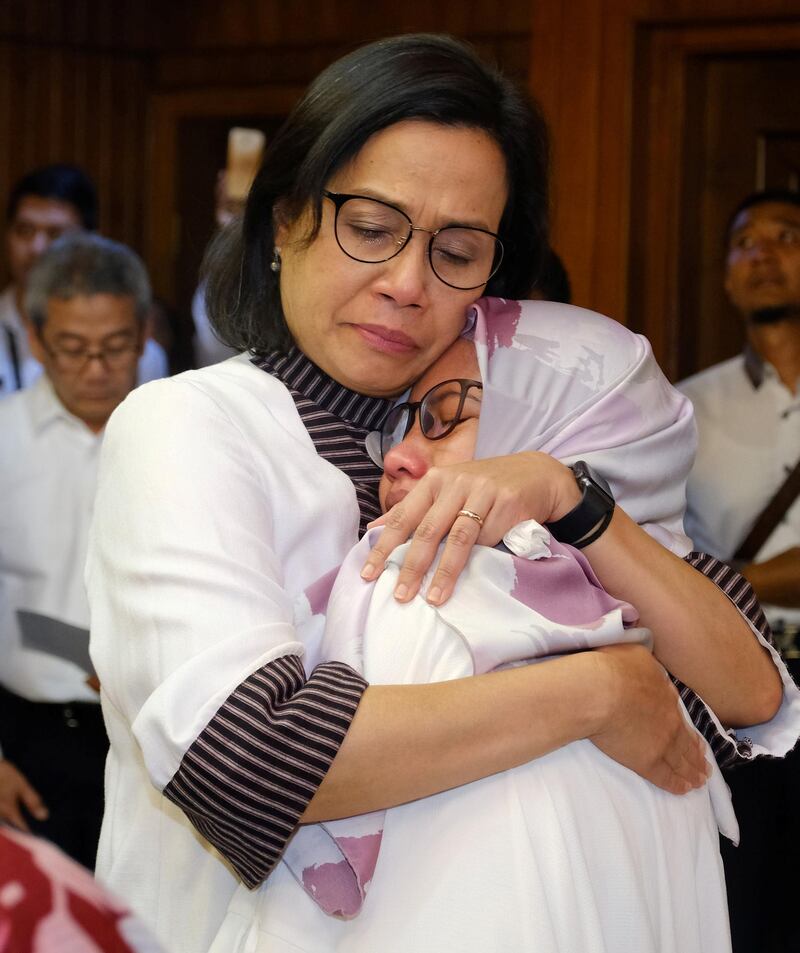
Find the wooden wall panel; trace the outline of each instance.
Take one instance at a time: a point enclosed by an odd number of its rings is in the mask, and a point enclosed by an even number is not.
[[[487,36],[530,32],[530,3],[526,0],[509,0],[501,5],[491,0],[462,0],[458,2],[432,3],[427,0],[407,0],[397,3],[376,3],[372,0],[268,0],[227,0],[223,5],[216,0],[197,0],[191,6],[191,12],[182,19],[182,34],[169,36],[168,48],[174,50],[261,47],[304,47],[314,45],[357,44],[366,40],[396,33],[421,31],[450,32],[460,36]]]
[[[364,36],[339,43],[298,47],[281,47],[263,50],[259,49],[174,52],[160,55],[156,61],[156,74],[154,87],[160,91],[206,87],[211,83],[222,86],[265,85],[307,85],[319,72],[336,59],[372,37]],[[476,47],[482,55],[497,63],[521,84],[526,85],[530,58],[530,38],[528,33],[491,36],[461,35]]]
[[[161,90],[224,84],[238,86],[250,83],[306,84],[333,60],[361,44],[383,36],[416,31],[448,32],[473,42],[482,53],[493,58],[512,75],[526,83],[530,58],[530,0],[515,0],[500,7],[485,0],[432,4],[426,0],[414,0],[389,6],[363,0],[303,0],[291,3],[230,0],[224,4],[200,0],[192,17],[187,19],[185,35],[171,38],[170,46],[158,56],[155,84]]]
[[[577,304],[594,308],[647,332],[662,363],[674,373],[678,365],[677,294],[682,155],[681,140],[685,104],[683,84],[689,59],[706,51],[780,49],[800,12],[800,0],[534,0],[532,7],[530,87],[542,103],[554,136],[554,242],[570,272]],[[798,48],[791,37],[787,49]]]
[[[100,230],[141,250],[144,229],[145,149],[146,115],[150,69],[147,60],[139,55],[88,51],[0,39],[0,137],[5,146],[0,152],[0,194],[3,200],[18,177],[35,167],[63,160],[82,166],[97,183],[100,203]]]
[[[149,0],[30,0],[4,0],[0,5],[0,38],[20,43],[33,43],[51,46],[104,49],[150,50],[159,47],[165,36],[179,33],[179,22],[173,19],[176,13],[189,12],[188,6],[181,0],[174,4],[165,3],[157,4]]]

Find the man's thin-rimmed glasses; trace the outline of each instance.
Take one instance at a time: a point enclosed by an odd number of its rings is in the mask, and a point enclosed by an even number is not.
[[[118,345],[113,345],[95,349],[84,347],[75,348],[53,347],[48,344],[40,334],[39,339],[43,348],[59,368],[66,373],[79,374],[84,370],[91,360],[96,359],[100,360],[108,370],[117,370],[129,365],[132,359],[138,352],[138,344],[132,342]]]
[[[422,434],[429,440],[439,440],[449,435],[462,420],[479,417],[482,387],[481,382],[471,379],[451,379],[435,385],[424,394],[420,401],[400,403],[391,409],[381,429],[380,453],[382,461],[390,449],[400,443],[412,428],[418,414]]]
[[[486,284],[499,268],[503,257],[503,244],[495,233],[473,226],[447,225],[433,231],[415,225],[404,211],[386,202],[358,195],[338,193],[324,190],[323,194],[335,205],[335,237],[340,248],[350,258],[363,263],[379,263],[387,261],[399,254],[408,244],[415,230],[429,233],[427,256],[433,272],[444,284],[459,290],[474,290]]]

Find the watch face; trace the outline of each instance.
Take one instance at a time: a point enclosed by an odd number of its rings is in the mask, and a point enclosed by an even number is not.
[[[607,497],[610,503],[614,504],[614,497],[608,482],[588,465],[585,461],[576,461],[572,468],[577,480],[582,487],[592,487]]]

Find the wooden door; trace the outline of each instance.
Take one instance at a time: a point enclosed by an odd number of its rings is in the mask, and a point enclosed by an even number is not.
[[[721,127],[759,113],[759,102],[741,109],[718,84],[731,83],[740,66],[753,80],[776,66],[790,74],[800,48],[800,0],[538,0],[533,6],[531,87],[542,102],[554,136],[554,242],[570,270],[576,304],[602,311],[647,334],[665,371],[674,379],[740,345],[720,339],[725,326],[720,316],[714,333],[697,332],[700,311],[707,307],[720,274],[717,213],[710,215],[702,199],[710,175],[697,165],[698,151],[713,164],[708,148]],[[752,146],[755,134],[761,158],[742,158],[742,180],[730,186],[731,199],[720,197],[720,205],[733,202],[756,186],[758,168],[767,181],[793,181],[798,126],[790,113],[798,99],[795,84],[786,93],[762,96],[762,106],[774,115],[746,135]],[[714,93],[717,111],[705,97]],[[710,244],[696,249],[701,237]]]
[[[178,329],[178,366],[189,364],[192,326],[189,308],[197,279],[197,271],[206,244],[213,231],[214,186],[217,171],[225,166],[227,129],[232,125],[245,125],[262,128],[269,137],[288,113],[301,93],[301,87],[216,87],[155,94],[150,99],[149,124],[149,193],[145,250],[155,293],[174,311]]]
[[[726,301],[723,289],[725,251],[724,236],[731,211],[749,192],[768,187],[800,187],[800,52],[698,57],[688,65],[686,91],[686,144],[681,195],[681,240],[680,244],[677,376],[682,377],[736,354],[743,344],[744,330],[739,316]]]

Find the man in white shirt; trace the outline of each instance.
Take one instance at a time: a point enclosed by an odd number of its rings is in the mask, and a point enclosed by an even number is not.
[[[699,438],[697,458],[688,486],[687,532],[696,548],[730,561],[763,509],[800,458],[800,193],[772,191],[749,196],[734,211],[729,229],[725,287],[728,297],[745,322],[748,342],[744,353],[698,374],[679,385],[694,404]],[[800,500],[794,503],[752,561],[742,569],[764,605],[772,626],[800,624]]]
[[[12,187],[7,204],[6,253],[12,282],[0,295],[0,396],[31,385],[42,373],[42,366],[29,347],[23,304],[27,278],[34,263],[60,235],[79,230],[92,231],[97,229],[98,215],[96,190],[93,183],[81,169],[67,164],[56,164],[41,168],[27,174]],[[143,382],[168,376],[168,361],[163,348],[148,336],[139,364],[138,381]]]
[[[129,248],[80,230],[59,240],[35,263],[28,277],[24,307],[30,316],[29,345],[45,372],[33,385],[0,400],[0,624],[0,819],[47,836],[85,865],[93,866],[102,813],[104,764],[107,746],[96,683],[88,657],[88,606],[83,583],[83,571],[103,429],[112,411],[135,386],[138,359],[143,347],[145,318],[151,301],[145,266]]]
[[[730,562],[760,514],[800,457],[800,192],[770,191],[750,195],[733,211],[728,228],[725,291],[744,321],[748,340],[743,354],[701,372],[678,386],[694,404],[699,439],[696,463],[688,481],[686,529],[696,548]],[[800,757],[796,751],[782,761],[764,762],[727,775],[742,833],[738,849],[722,844],[735,950],[779,951],[800,948],[800,933],[795,915],[794,876],[777,875],[782,862],[796,860],[800,843],[796,801],[800,795]],[[779,639],[790,640],[800,621],[800,500],[796,500],[748,565],[740,569],[753,586]]]

